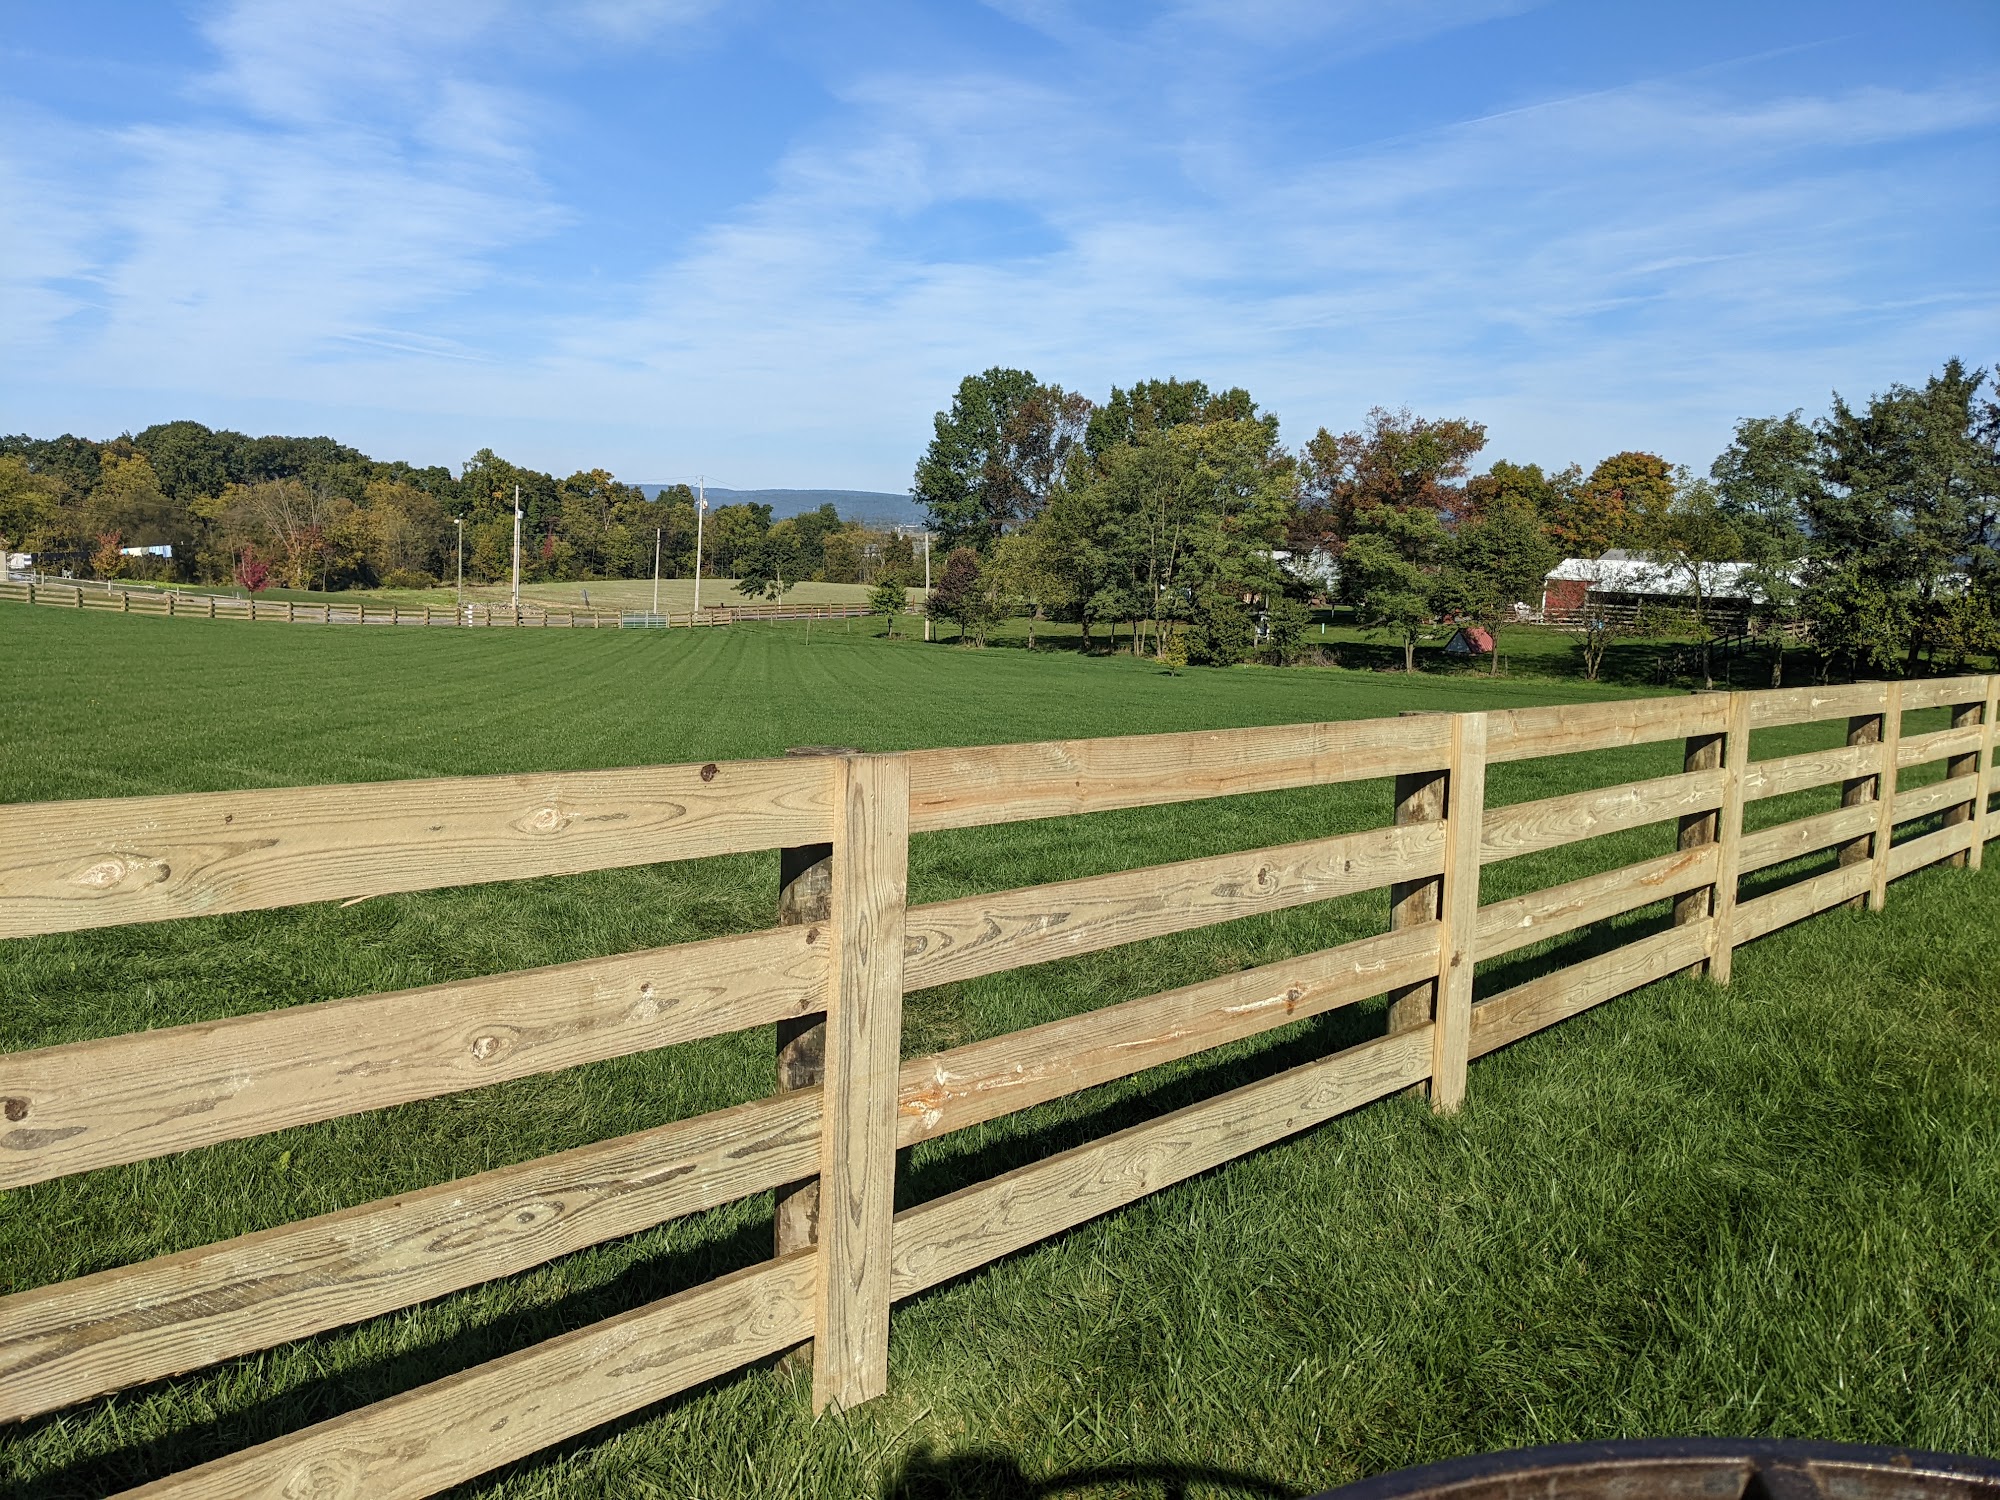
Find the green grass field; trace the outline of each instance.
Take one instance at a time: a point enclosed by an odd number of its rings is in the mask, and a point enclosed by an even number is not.
[[[492,1476],[464,1492],[512,1496],[738,1496],[1291,1495],[1414,1462],[1524,1443],[1641,1434],[1751,1432],[2000,1451],[2000,1154],[1991,1125],[2000,1110],[2000,860],[1979,874],[1931,871],[1896,885],[1886,914],[1833,913],[1742,950],[1730,990],[1678,978],[1622,999],[1475,1065],[1467,1111],[1439,1122],[1415,1099],[1391,1099],[939,1289],[897,1310],[888,1399],[815,1424],[798,1374],[754,1369]],[[1132,658],[936,646],[834,628],[590,634],[267,627],[0,607],[9,671],[0,688],[0,801],[759,756],[814,742],[875,750],[1593,700],[1622,690],[1543,680],[1250,668],[1170,677]],[[777,896],[775,855],[468,888],[0,944],[0,1048],[11,1050],[768,926]],[[14,1291],[376,1198],[761,1095],[773,1086],[767,1030],[0,1194],[0,1291]],[[0,1431],[0,1494],[96,1495],[347,1410],[768,1255],[770,1202],[757,1198],[361,1325]],[[1360,784],[918,838],[910,898],[920,902],[1360,828],[1387,818],[1388,787]],[[910,996],[904,1046],[918,1054],[1381,930],[1387,902],[1378,892]],[[913,1202],[1379,1031],[1380,1010],[1361,1006],[942,1139],[904,1155],[898,1194]],[[1657,827],[1495,865],[1482,880],[1489,901],[1661,851],[1672,833]],[[1496,802],[1677,770],[1677,746],[1494,768]],[[1482,993],[1665,920],[1652,910],[1481,969]],[[1831,790],[1756,806],[1754,827],[1832,805]],[[1758,736],[1760,757],[1837,740],[1821,726]]]

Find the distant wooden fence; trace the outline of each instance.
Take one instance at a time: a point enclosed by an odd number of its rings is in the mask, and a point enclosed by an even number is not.
[[[1434,1109],[1460,1104],[1470,1060],[1650,981],[1698,966],[1725,983],[1738,945],[1842,902],[1882,906],[1889,881],[1940,860],[1976,865],[2000,821],[1991,811],[1998,677],[1973,677],[987,748],[0,806],[0,938],[779,848],[797,887],[821,880],[769,931],[0,1056],[0,1189],[758,1026],[824,1027],[823,1077],[760,1100],[258,1233],[0,1298],[0,1419],[20,1419],[408,1306],[732,1200],[818,1177],[818,1238],[745,1270],[148,1485],[147,1495],[427,1495],[810,1339],[815,1406],[852,1406],[885,1390],[891,1304],[1134,1200],[1399,1090],[1426,1083]],[[915,833],[1393,776],[1395,824],[1266,849],[910,907],[906,902],[908,838]],[[1387,886],[1393,914],[1384,934],[902,1062],[904,992]],[[893,1205],[897,1149],[1384,993],[1393,998],[1386,1034],[900,1212]],[[1684,770],[1658,779],[1489,808],[1483,791],[1489,764],[1684,740]],[[1495,861],[1669,820],[1675,844],[1637,864],[1481,906],[1478,871]],[[1671,897],[1672,926],[1473,1003],[1474,963]],[[1752,761],[1752,730],[1845,718],[1842,747]],[[1838,782],[1837,810],[1745,834],[1745,803]],[[1754,899],[1738,900],[1742,876],[1828,848],[1838,864]],[[1947,780],[1898,792],[1896,771],[1941,759]],[[1943,707],[1951,727],[1905,736],[1904,712]],[[1897,825],[1940,814],[1942,826],[1895,842]]]
[[[729,625],[742,621],[864,618],[872,612],[866,604],[709,604],[698,611],[648,613],[525,605],[519,607],[475,603],[458,606],[389,605],[329,596],[322,601],[246,598],[154,588],[128,589],[97,582],[0,581],[0,599],[67,609],[84,609],[168,617],[246,620],[335,625],[566,628],[676,627]]]

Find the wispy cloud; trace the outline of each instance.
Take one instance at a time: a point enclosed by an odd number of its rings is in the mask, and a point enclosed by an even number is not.
[[[828,64],[826,96],[736,202],[586,298],[575,265],[534,259],[589,210],[560,192],[534,100],[551,85],[524,58],[663,47],[730,18],[705,0],[535,10],[506,0],[453,0],[418,8],[348,0],[323,8],[241,3],[205,23],[212,62],[188,80],[188,115],[114,130],[26,110],[0,148],[0,191],[44,209],[1,249],[13,348],[31,355],[47,391],[143,384],[169,406],[197,394],[214,409],[272,396],[358,424],[350,439],[432,460],[493,441],[550,466],[606,461],[632,475],[708,466],[741,482],[902,485],[934,411],[964,372],[1010,362],[1088,390],[1168,372],[1248,385],[1299,437],[1383,402],[1476,415],[1510,454],[1560,462],[1638,443],[1701,463],[1737,417],[1905,377],[2000,334],[2000,298],[1969,248],[1994,245],[1994,211],[1967,187],[1999,165],[2000,75],[1950,65],[1901,88],[1864,80],[1777,89],[1739,69],[1701,69],[1587,90],[1522,87],[1508,108],[1431,109],[1421,126],[1385,136],[1272,123],[1259,84],[1274,72],[1384,52],[1521,10],[1500,0],[1452,0],[1404,8],[1190,0],[1121,31],[1054,0],[998,4],[1048,43],[1032,55]]]

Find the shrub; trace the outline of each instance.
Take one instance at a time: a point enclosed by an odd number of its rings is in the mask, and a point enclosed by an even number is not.
[[[385,587],[396,589],[427,589],[435,586],[436,581],[431,575],[418,570],[403,568],[391,569],[383,578],[382,582]]]
[[[1210,590],[1197,597],[1188,629],[1186,649],[1190,663],[1208,666],[1230,666],[1242,661],[1255,644],[1255,632],[1249,614],[1239,600]]]
[[[1305,606],[1293,599],[1281,595],[1271,598],[1267,611],[1267,635],[1262,648],[1265,659],[1276,665],[1286,665],[1298,660],[1302,653],[1309,616]]]

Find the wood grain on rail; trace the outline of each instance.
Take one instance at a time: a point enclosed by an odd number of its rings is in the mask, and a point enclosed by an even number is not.
[[[1353,1047],[912,1208],[896,1215],[891,1287],[896,1299],[906,1297],[1161,1189],[1419,1082],[1428,1072],[1431,1050],[1429,1024]]]
[[[921,906],[909,910],[905,982],[913,990],[1081,954],[1157,936],[1324,900],[1442,871],[1445,832],[1442,824],[1414,824],[1365,831],[1239,854],[1223,855]]]
[[[1915,788],[1900,790],[1896,793],[1893,814],[1895,821],[1899,823],[1922,817],[1942,809],[1960,806],[1973,801],[1977,788],[1975,775],[1962,775]]]
[[[1757,801],[1881,772],[1884,752],[1880,743],[1863,743],[1750,762],[1744,777],[1745,801]]]
[[[1897,765],[1899,769],[1924,764],[1936,760],[1976,754],[1982,745],[1982,726],[1974,724],[1969,726],[1945,729],[1927,733],[1902,736],[1897,743]]]
[[[1449,720],[1441,716],[1435,720],[1369,720],[910,752],[912,832],[1088,813],[1387,776],[1441,766],[1448,750]]]
[[[1872,866],[1867,862],[1852,864],[1786,886],[1777,891],[1740,904],[1737,913],[1738,943],[1759,937],[1867,893],[1872,881]],[[1864,804],[1872,814],[1873,804]]]
[[[822,1110],[817,1092],[801,1090],[180,1253],[0,1298],[0,1420],[13,1420],[385,1313],[756,1192],[812,1170],[818,1156]]]
[[[565,874],[824,841],[831,824],[830,774],[824,762],[786,760],[275,789],[0,806],[0,938],[476,883]]]
[[[1886,703],[1886,686],[1879,682],[1866,682],[1848,685],[1751,692],[1751,722],[1752,730],[1881,713]]]
[[[812,1249],[749,1268],[327,1421],[124,1493],[127,1500],[242,1500],[271,1496],[363,1497],[369,1500],[405,1500],[430,1495],[795,1344],[811,1331]]]
[[[1746,875],[1792,859],[1810,855],[1870,834],[1876,826],[1877,810],[1872,803],[1860,803],[1742,835],[1740,872]]]
[[[1434,924],[1400,930],[1036,1026],[908,1062],[902,1067],[899,1104],[899,1144],[906,1146],[1354,1003],[1435,974],[1439,947]]]
[[[813,928],[784,928],[387,994],[318,1003],[17,1053],[1,1053],[0,1189],[551,1071],[784,1019],[823,1008],[829,943]]]
[[[1611,999],[1700,962],[1707,954],[1712,918],[1705,918],[1640,940],[1519,985],[1473,1007],[1471,1052],[1476,1058]],[[1739,921],[1737,942],[1745,937]]]
[[[1488,763],[1582,753],[1681,738],[1693,734],[1722,732],[1726,718],[1726,700],[1720,695],[1663,697],[1514,709],[1488,714]]]
[[[1478,954],[1483,961],[1714,882],[1718,865],[1718,846],[1707,845],[1669,854],[1491,904],[1479,909]]]
[[[1983,675],[1965,675],[1952,678],[1925,679],[1913,680],[1902,684],[1902,708],[1906,711],[1983,702],[1987,696],[1989,678]]]
[[[1720,807],[1726,790],[1724,772],[1712,769],[1667,776],[1647,781],[1490,808],[1485,813],[1480,861],[1489,863]]]

